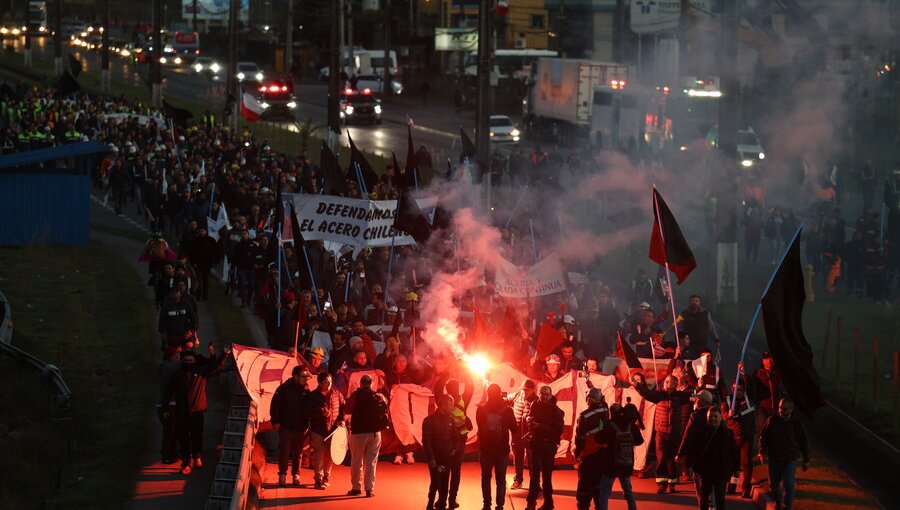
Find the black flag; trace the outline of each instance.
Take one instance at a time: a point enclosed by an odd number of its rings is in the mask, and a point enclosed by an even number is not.
[[[347,196],[349,193],[345,176],[340,168],[338,159],[328,146],[324,140],[320,150],[320,170],[323,176],[324,183],[323,184],[324,194],[331,195]]]
[[[341,134],[339,113],[340,105],[338,98],[329,96],[327,100],[327,106],[328,126],[331,131],[337,135]]]
[[[406,189],[401,189],[398,201],[396,214],[394,220],[393,226],[395,230],[406,232],[415,239],[418,244],[422,244],[427,241],[431,233],[432,228],[427,218],[422,212],[411,193]],[[397,162],[395,156],[393,161]]]
[[[298,270],[301,276],[302,288],[312,288],[312,281],[308,272],[309,267],[306,263],[304,254],[305,245],[305,241],[299,226],[293,201],[290,201],[290,213],[289,220],[291,223],[291,227],[293,242],[295,256]],[[308,269],[305,273],[303,270],[304,267]],[[316,289],[312,289],[314,293]]]
[[[412,188],[417,189],[418,177],[419,179],[416,157],[411,129],[413,128],[411,118],[408,123],[408,143],[407,158],[405,164],[405,175],[404,184],[407,189]]]
[[[669,269],[676,274],[679,286],[697,266],[694,256],[669,208],[655,188],[653,194],[654,223],[651,238],[649,258],[661,266],[668,264]]]
[[[59,96],[66,96],[81,91],[81,86],[70,70],[64,70],[58,81],[57,88],[57,92]]]
[[[83,68],[81,61],[79,60],[71,54],[69,54],[69,69],[73,76],[73,77],[77,78],[80,74],[82,72]]]
[[[477,163],[477,151],[473,142],[463,128],[460,126],[460,131],[462,142],[462,151],[460,155],[459,162],[460,164],[464,164],[468,159],[469,164],[473,165]]]
[[[761,301],[763,318],[768,346],[788,394],[792,397],[801,411],[811,417],[815,410],[825,405],[825,400],[820,388],[818,375],[813,364],[813,352],[805,337],[802,326],[802,313],[806,297],[805,293],[802,264],[800,254],[800,230],[798,230],[780,266],[773,277]]]
[[[166,117],[170,119],[174,126],[183,127],[186,125],[188,119],[193,119],[193,114],[188,110],[176,107],[164,100],[163,104]]]
[[[348,170],[348,175],[350,179],[358,183],[361,192],[371,193],[375,185],[378,181],[378,177],[361,152],[357,148],[348,134],[348,138],[350,142],[351,154],[350,166]],[[360,174],[362,178],[362,183],[360,183]]]

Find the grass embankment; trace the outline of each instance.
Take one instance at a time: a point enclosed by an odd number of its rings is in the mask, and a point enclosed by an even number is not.
[[[864,509],[876,509],[883,508],[876,499],[852,482],[845,473],[835,467],[826,460],[814,454],[811,459],[810,469],[806,472],[797,471],[797,484],[794,507],[798,509],[833,510],[840,510],[848,508]],[[756,472],[758,477],[767,476],[762,470],[758,465]]]
[[[23,54],[0,50],[0,75],[14,81],[24,80],[28,84],[51,87],[56,77],[52,61],[33,55],[31,68],[25,67]],[[301,153],[301,136],[286,125],[267,122],[249,123],[239,116],[238,123],[238,130],[250,130],[258,140],[267,139],[273,150],[293,157]],[[147,102],[151,100],[150,88],[128,84],[111,77],[110,90],[105,94],[116,97],[122,96],[130,100]],[[174,97],[165,97],[166,102],[173,106],[189,110],[198,121],[211,105],[198,101],[189,101]],[[84,91],[94,94],[102,94],[99,73],[85,71],[79,75],[78,80]],[[325,128],[321,126],[307,142],[307,154],[313,162],[318,163],[321,140],[320,136],[325,134]],[[362,150],[378,173],[387,165],[391,163],[390,159]],[[349,151],[342,151],[340,157],[343,167],[349,166]]]
[[[154,333],[155,312],[136,273],[123,259],[97,242],[88,247],[38,247],[0,249],[0,285],[11,303],[15,328],[12,343],[48,363],[58,366],[74,395],[70,411],[55,416],[42,404],[53,389],[40,387],[38,374],[7,359],[0,360],[0,470],[0,508],[119,509],[130,496],[140,456],[147,450],[149,403],[153,403],[158,385],[155,368],[158,361],[157,342]]]

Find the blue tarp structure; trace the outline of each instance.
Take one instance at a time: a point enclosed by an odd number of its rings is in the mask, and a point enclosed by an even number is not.
[[[76,143],[0,156],[0,246],[18,246],[36,244],[65,245],[88,245],[90,241],[90,206],[91,174],[97,163],[97,158],[108,150],[106,145],[97,141]]]

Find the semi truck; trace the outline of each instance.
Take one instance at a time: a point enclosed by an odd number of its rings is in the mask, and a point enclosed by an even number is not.
[[[591,141],[591,120],[595,90],[597,86],[606,85],[627,86],[629,75],[629,67],[624,64],[576,59],[552,58],[540,58],[537,62],[535,71],[529,84],[527,98],[523,100],[523,115],[526,121],[526,131],[532,139],[568,145],[585,140]]]

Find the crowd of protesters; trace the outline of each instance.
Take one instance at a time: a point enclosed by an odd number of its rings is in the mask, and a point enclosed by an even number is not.
[[[247,130],[231,130],[205,114],[199,123],[173,128],[166,123],[164,112],[122,99],[78,95],[63,100],[37,90],[8,90],[4,103],[3,150],[24,150],[84,140],[100,140],[110,149],[94,174],[94,184],[120,214],[130,206],[154,231],[140,257],[148,263],[148,284],[154,286],[162,355],[159,415],[164,427],[163,462],[181,462],[182,474],[200,467],[206,380],[218,372],[229,353],[201,352],[198,301],[209,300],[214,268],[220,268],[226,294],[233,295],[263,321],[269,345],[304,360],[272,399],[272,423],[279,428],[279,482],[300,484],[300,452],[308,441],[316,489],[330,485],[329,434],[349,424],[353,495],[374,496],[375,468],[387,420],[387,403],[394,385],[413,382],[432,390],[438,410],[424,423],[422,445],[396,448],[392,462],[413,464],[420,449],[432,476],[427,507],[442,510],[456,508],[465,440],[473,424],[465,417],[472,398],[472,375],[450,351],[424,342],[417,312],[436,271],[467,268],[450,240],[438,254],[410,246],[329,252],[322,241],[280,245],[272,230],[277,191],[318,193],[325,187],[323,172],[304,155],[292,157],[277,153]],[[458,299],[463,347],[509,364],[531,377],[516,395],[504,396],[492,385],[478,410],[484,507],[502,508],[505,498],[505,473],[511,456],[515,473],[513,489],[524,488],[524,465],[529,465],[528,508],[553,509],[553,462],[563,430],[561,412],[547,384],[573,371],[602,373],[607,358],[617,354],[618,338],[640,357],[669,359],[669,376],[656,388],[647,387],[639,375],[627,382],[657,405],[654,436],[658,493],[673,492],[687,469],[693,469],[700,508],[708,508],[711,493],[719,509],[725,508],[724,486],[734,472],[742,471],[741,493],[749,498],[755,437],[760,437],[759,453],[770,461],[770,479],[784,482],[783,508],[790,508],[797,458],[809,463],[803,428],[793,420],[771,357],[765,357],[764,366],[739,382],[739,402],[730,402],[731,392],[718,368],[718,336],[711,314],[694,295],[680,317],[677,345],[664,291],[642,271],[633,280],[629,296],[616,296],[602,283],[575,285],[570,295],[519,301],[499,299],[489,278]],[[605,507],[615,478],[621,482],[631,509],[629,451],[641,440],[632,406],[606,403],[598,391],[591,391],[575,434],[579,469],[578,508]],[[366,190],[369,198],[397,199],[400,190],[399,169],[388,167],[375,185]],[[534,348],[545,316],[563,340],[553,352],[538,358]],[[515,262],[529,256],[516,246],[516,228],[504,228],[497,250]],[[353,372],[374,370],[385,382],[379,389],[367,373],[354,393],[348,393]],[[349,197],[363,196],[356,180],[346,178]],[[315,333],[328,333],[330,348],[314,345]],[[547,154],[536,150],[531,164],[545,165]],[[427,151],[420,150],[417,159],[430,165]],[[497,484],[496,499],[492,499],[492,474]],[[581,306],[559,307],[565,300]],[[303,266],[294,250],[303,250]]]

